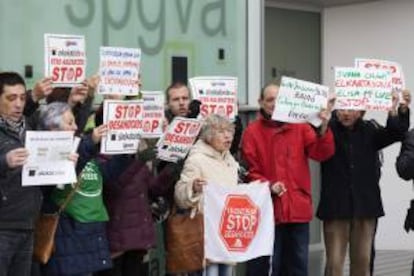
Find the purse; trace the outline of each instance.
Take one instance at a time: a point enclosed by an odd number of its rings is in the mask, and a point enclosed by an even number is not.
[[[60,215],[64,210],[74,195],[76,191],[80,185],[80,181],[78,181],[75,186],[73,190],[68,194],[63,203],[59,208],[56,213],[44,213],[40,214],[35,224],[34,233],[34,242],[33,255],[34,259],[42,264],[46,264],[49,260],[53,253],[55,246],[54,242],[55,240],[55,235]]]
[[[191,211],[186,210],[182,213],[177,213],[177,209],[174,205],[172,212],[167,220],[166,233],[166,247],[167,251],[166,260],[168,273],[179,273],[197,271],[203,269],[204,259],[204,227],[203,216],[199,211],[192,219],[190,215]]]

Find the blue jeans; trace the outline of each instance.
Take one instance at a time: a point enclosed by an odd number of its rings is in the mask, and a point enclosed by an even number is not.
[[[33,231],[29,230],[0,230],[0,276],[29,276],[31,272],[32,257],[33,247]]]
[[[309,242],[309,223],[288,223],[284,224],[276,225],[275,230],[275,235],[274,252],[272,260],[272,276],[308,276],[308,264]]]

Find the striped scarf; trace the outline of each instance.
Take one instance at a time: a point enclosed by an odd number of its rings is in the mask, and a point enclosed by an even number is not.
[[[17,122],[15,122],[11,120],[5,119],[4,117],[0,116],[0,127],[16,135],[17,135],[22,141],[24,133],[26,124],[24,118]]]

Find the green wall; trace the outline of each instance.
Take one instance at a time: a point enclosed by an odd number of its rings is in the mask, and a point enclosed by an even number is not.
[[[34,79],[28,79],[29,85],[44,75],[43,33],[70,34],[86,35],[86,48],[88,61],[87,70],[88,76],[98,71],[98,50],[101,45],[110,46],[135,47],[141,48],[143,52],[142,63],[142,78],[145,91],[164,89],[171,82],[171,56],[186,56],[188,60],[188,76],[207,75],[227,75],[239,77],[239,100],[242,105],[246,100],[246,0],[1,0],[0,5],[0,70],[13,70],[24,74],[24,65],[33,65]],[[218,51],[221,47],[225,52],[225,60],[218,60]]]

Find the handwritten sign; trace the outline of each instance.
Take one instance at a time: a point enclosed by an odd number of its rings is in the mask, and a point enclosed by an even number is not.
[[[168,127],[166,131],[157,144],[158,150],[158,158],[163,160],[172,162],[176,162],[180,159],[185,158],[196,139],[200,131],[202,124],[200,120],[195,119],[191,119],[179,117],[175,117]]]
[[[335,91],[337,99],[335,105],[336,109],[368,110],[388,111],[392,105],[392,97],[391,93],[392,89],[392,78],[390,70],[374,70],[355,68],[337,67],[339,68],[335,68]]]
[[[203,118],[211,114],[218,114],[226,117],[233,121],[238,112],[237,109],[237,99],[238,79],[234,77],[197,77],[189,80],[193,98],[201,101],[200,114]]]
[[[44,34],[45,56],[45,76],[52,77],[53,86],[70,87],[76,86],[85,79],[86,58],[85,49],[85,40],[84,36],[68,35]]]
[[[141,91],[142,95],[143,103],[143,115],[142,138],[154,138],[162,136],[163,132],[163,123],[165,114],[164,112],[165,100],[165,96],[163,91]]]
[[[29,152],[29,156],[27,162],[23,167],[22,172],[22,186],[43,185],[70,184],[76,182],[76,175],[74,163],[68,159],[70,153],[73,148],[74,138],[74,132],[70,131],[26,131],[25,147]]]
[[[272,116],[272,119],[278,121],[294,123],[300,123],[309,122],[316,126],[320,126],[321,122],[318,115],[321,109],[327,107],[327,103],[329,88],[325,86],[288,77],[282,77],[281,83],[276,101],[275,109]]]
[[[384,70],[388,70],[391,72],[392,78],[392,88],[398,91],[404,90],[405,86],[405,81],[404,74],[402,68],[402,67],[399,63],[390,61],[375,59],[358,58],[356,59],[355,60],[355,67],[358,68],[363,68],[371,70],[376,70],[380,69]]]
[[[100,50],[100,81],[98,89],[98,94],[108,94],[131,95],[138,95],[139,91],[139,87],[138,82],[139,78],[141,55],[141,49],[129,48],[101,47]]]
[[[104,124],[108,124],[108,132],[105,138],[104,136],[101,143],[101,153],[106,154],[131,154],[137,151],[142,132],[143,102],[140,100],[129,101],[115,100],[104,100],[104,110],[103,114],[104,118]]]

